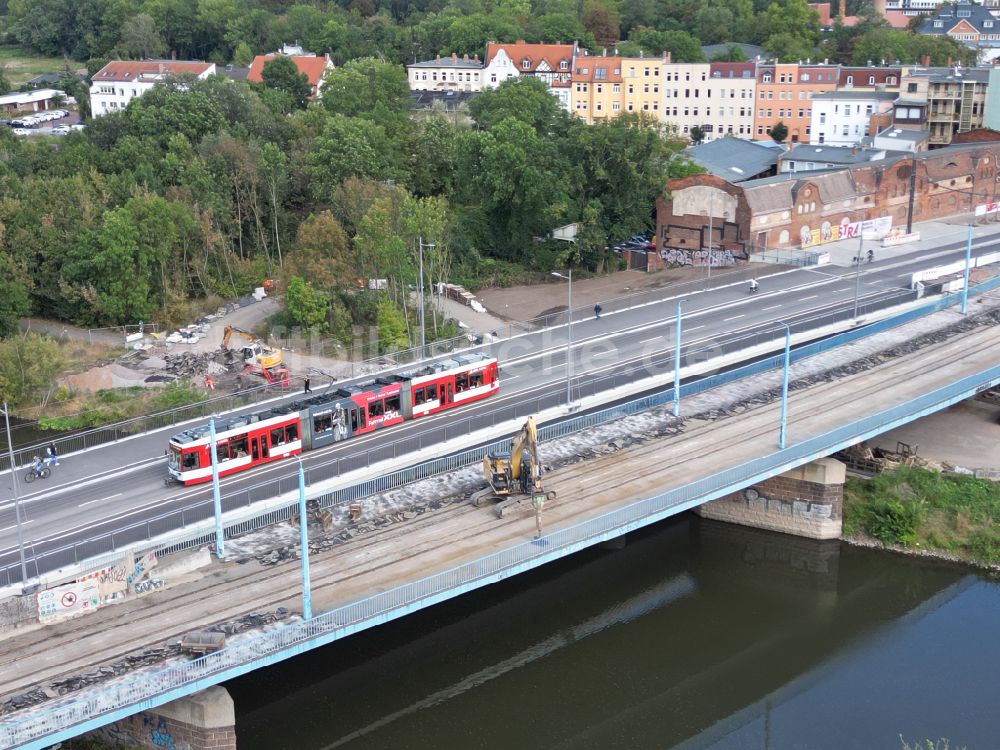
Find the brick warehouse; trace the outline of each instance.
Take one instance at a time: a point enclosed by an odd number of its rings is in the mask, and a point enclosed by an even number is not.
[[[977,204],[996,202],[998,190],[996,161],[1000,156],[1000,143],[974,143],[896,157],[835,170],[789,173],[734,184],[708,173],[671,180],[668,184],[669,196],[657,199],[657,250],[647,256],[629,255],[629,267],[655,270],[665,264],[704,265],[707,261],[709,218],[711,214],[712,265],[725,266],[763,250],[819,246],[838,237],[841,224],[886,217],[894,228],[907,228],[911,167],[916,164],[915,195],[912,221],[917,222],[970,213]]]

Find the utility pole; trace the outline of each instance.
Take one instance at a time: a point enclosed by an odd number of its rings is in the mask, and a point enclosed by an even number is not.
[[[23,540],[18,487],[16,472],[15,458],[13,450],[9,417],[9,407],[5,400],[3,407],[7,435],[8,449],[16,523],[17,534],[22,580],[22,588],[27,587],[27,574]]]
[[[710,193],[710,198],[708,224],[708,246],[707,277],[709,284],[711,279],[712,259],[713,224],[714,202],[714,193]]]
[[[673,396],[673,416],[679,416],[680,396],[680,376],[681,354],[681,330],[682,326],[681,322],[682,304],[683,300],[678,299],[676,309],[676,337],[675,344]]]
[[[911,168],[910,175],[909,196],[907,222],[907,234],[912,233],[913,216],[915,195],[916,177],[916,158],[915,153],[911,157]]]
[[[209,432],[209,453],[212,470],[213,500],[213,507],[215,519],[216,547],[216,554],[219,559],[224,559],[224,534],[222,522],[222,517],[218,461],[216,439],[215,416],[210,417]]]
[[[779,435],[779,449],[784,449],[786,445],[788,398],[790,355],[790,341],[791,337],[789,325],[783,322],[779,324],[785,328],[785,341],[783,365],[783,375]]]
[[[424,282],[423,259],[423,248],[436,248],[436,243],[422,243],[422,236],[418,236],[419,260],[419,282],[418,286],[420,338],[420,359],[423,359],[425,355],[425,323],[424,300]]]
[[[568,296],[567,325],[566,370],[567,374],[566,387],[566,398],[567,410],[571,410],[572,399],[571,395],[572,365],[571,361],[572,349],[572,267],[568,266],[567,276],[553,270],[552,275],[568,281]]]

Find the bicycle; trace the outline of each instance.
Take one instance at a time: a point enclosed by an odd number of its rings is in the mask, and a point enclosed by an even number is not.
[[[31,483],[37,478],[47,478],[51,475],[51,471],[48,466],[44,466],[40,469],[31,468],[24,478],[25,483]]]

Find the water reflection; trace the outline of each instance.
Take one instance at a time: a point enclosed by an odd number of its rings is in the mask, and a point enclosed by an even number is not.
[[[898,732],[912,738],[948,736],[963,744],[998,735],[992,719],[997,685],[988,668],[1000,664],[1000,650],[991,635],[1000,623],[1000,588],[954,567],[683,517],[631,538],[624,550],[590,550],[565,561],[237,680],[228,685],[236,701],[240,748],[454,748],[817,747],[898,746]],[[959,694],[967,707],[962,723],[928,705],[953,706]]]

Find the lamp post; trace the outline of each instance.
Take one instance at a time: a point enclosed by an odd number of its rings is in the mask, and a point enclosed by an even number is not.
[[[422,243],[422,236],[418,236],[419,260],[419,282],[418,286],[420,335],[420,358],[424,358],[425,344],[425,323],[424,300],[424,283],[423,260],[423,252],[424,248],[432,248],[436,247],[436,243]]]
[[[213,506],[215,521],[216,545],[216,554],[219,559],[224,558],[224,535],[222,523],[222,518],[218,462],[215,423],[215,416],[210,417],[209,430],[209,453],[212,471]]]
[[[968,290],[971,260],[971,251],[973,236],[973,231],[974,223],[969,223],[965,253],[964,281],[962,290],[961,307],[961,315],[967,315]]]
[[[678,299],[676,309],[676,321],[675,359],[674,381],[673,416],[679,416],[680,394],[680,375],[681,353],[681,320],[682,304],[683,300]]]
[[[20,514],[20,505],[15,460],[12,444],[9,416],[9,410],[6,400],[3,404],[3,410],[7,435],[8,449],[16,523],[17,536],[22,577],[22,589],[27,585],[27,573]]]
[[[303,617],[306,621],[312,618],[311,601],[311,592],[308,539],[308,525],[306,505],[304,468],[300,456],[295,456],[298,463],[299,513],[300,529],[301,563]]]
[[[710,285],[712,265],[713,216],[714,210],[714,193],[710,195],[708,231],[708,247],[707,270],[707,280]]]
[[[568,267],[567,272],[568,276],[555,271],[551,272],[553,276],[568,280],[567,338],[566,355],[566,370],[567,374],[566,385],[566,401],[567,409],[570,409],[572,401],[571,392],[572,364],[571,365],[572,343],[572,268]]]
[[[782,387],[780,420],[779,437],[779,449],[784,449],[786,444],[787,418],[788,389],[790,358],[790,338],[791,340],[790,328],[788,324],[781,322],[779,324],[783,326],[785,330],[785,340]]]
[[[863,260],[863,240],[864,242],[863,232],[859,232],[859,246],[858,253],[854,260],[856,265],[856,284],[853,317],[856,320],[858,316],[859,301],[861,277],[861,267]]]

